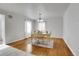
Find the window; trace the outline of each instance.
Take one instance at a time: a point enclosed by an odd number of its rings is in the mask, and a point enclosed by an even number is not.
[[[28,34],[26,35],[31,34],[32,28],[32,26],[31,21],[25,21],[25,33]]]
[[[39,22],[38,25],[38,30],[44,32],[45,32],[45,28],[46,30],[45,26],[45,22]]]

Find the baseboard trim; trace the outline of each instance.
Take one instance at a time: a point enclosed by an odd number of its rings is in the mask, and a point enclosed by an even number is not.
[[[63,39],[66,44],[74,56],[76,56],[76,55],[70,46],[67,42],[67,41]]]
[[[8,43],[6,44],[8,45],[12,43],[17,42],[28,38],[25,37],[23,37],[21,38]]]

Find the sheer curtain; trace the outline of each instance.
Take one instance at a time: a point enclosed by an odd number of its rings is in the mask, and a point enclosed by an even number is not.
[[[29,20],[25,21],[25,34],[27,35],[31,35],[32,29],[32,25],[31,21],[27,21]]]

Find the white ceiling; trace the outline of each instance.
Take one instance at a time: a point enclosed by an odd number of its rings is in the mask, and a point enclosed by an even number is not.
[[[31,18],[35,18],[34,19],[38,17],[38,13],[40,12],[44,15],[42,16],[48,17],[46,16],[50,17],[61,16],[63,16],[65,12],[66,11],[68,6],[69,6],[69,3],[0,3],[0,9],[7,10],[5,11],[11,12],[18,13],[26,16]]]

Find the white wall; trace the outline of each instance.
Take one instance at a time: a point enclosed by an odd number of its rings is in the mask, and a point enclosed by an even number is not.
[[[64,38],[66,42],[71,49],[72,51],[75,55],[79,55],[79,4],[71,4],[66,12],[64,16]]]
[[[59,38],[62,38],[63,36],[63,17],[51,17],[50,19],[49,17],[46,23],[46,27],[48,32],[51,32],[52,36]]]
[[[16,41],[24,37],[24,32],[25,34],[24,27],[24,21],[25,17],[19,14],[16,14],[11,12],[7,12],[3,10],[0,10],[0,13],[5,15],[5,39],[6,37],[5,41],[6,39],[6,44]],[[10,18],[8,17],[8,15],[12,15],[14,17]]]
[[[10,17],[6,16],[5,25],[5,30],[6,34],[5,32],[6,38],[6,43],[10,43],[19,39],[23,38],[24,36],[25,31],[24,30],[24,23],[25,25],[24,20],[25,18],[22,16],[15,14],[10,14],[14,17],[12,18],[8,18]]]

